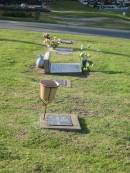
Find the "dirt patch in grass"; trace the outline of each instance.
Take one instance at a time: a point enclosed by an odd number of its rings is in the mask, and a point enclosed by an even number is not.
[[[28,133],[27,129],[23,128],[22,128],[17,132],[16,137],[17,140],[22,140],[26,138]]]

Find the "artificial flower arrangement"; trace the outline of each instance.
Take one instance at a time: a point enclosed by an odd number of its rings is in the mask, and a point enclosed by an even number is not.
[[[83,49],[81,49],[80,57],[81,59],[81,66],[82,72],[87,71],[89,72],[90,71],[90,67],[93,66],[93,62],[89,59],[90,57],[90,55],[86,52],[88,51],[83,51]]]
[[[47,46],[45,47],[49,47],[47,48],[52,47],[54,49],[58,47],[60,43],[60,39],[58,39],[55,37],[50,36],[48,33],[44,33],[46,34],[43,34],[43,44]]]

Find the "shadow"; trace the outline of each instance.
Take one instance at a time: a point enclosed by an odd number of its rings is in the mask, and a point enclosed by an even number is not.
[[[31,44],[40,46],[44,46],[42,44],[31,42],[30,41],[18,40],[12,39],[0,38],[0,41],[4,41],[13,42],[23,43],[27,44]]]
[[[123,56],[130,57],[130,55],[119,53],[107,51],[99,50],[92,49],[88,49],[88,51],[92,51],[106,54],[110,54],[119,56]]]
[[[97,50],[89,48],[85,49],[85,47],[83,51],[88,51],[86,50],[90,51],[97,52],[101,53],[114,55],[121,56],[130,57],[130,55],[126,54],[113,52],[100,50]],[[73,48],[74,52],[78,51],[82,51],[81,50],[80,48]]]
[[[94,72],[99,72],[107,74],[124,74],[124,72],[120,71],[91,71]]]
[[[101,53],[114,55],[121,56],[130,57],[130,55],[126,54],[113,52],[100,50],[97,50],[89,48],[85,49],[87,48],[84,48],[83,51],[91,51]],[[73,50],[74,52],[79,51],[81,51],[81,49],[79,48],[73,48]]]
[[[90,132],[90,131],[87,127],[87,125],[84,119],[83,118],[79,118],[79,122],[81,129],[64,129],[66,128],[60,129],[55,126],[55,128],[51,128],[50,130],[53,130],[58,131],[56,130],[69,133],[73,133],[84,134],[89,134]]]
[[[54,75],[66,77],[66,76],[70,77],[68,76],[73,77],[87,78],[89,76],[89,72],[87,71],[84,72],[82,73],[83,72],[79,73],[49,73],[46,75],[52,75],[53,76]]]
[[[79,118],[79,122],[81,127],[81,129],[80,133],[85,134],[91,133],[90,132],[90,131],[87,127],[87,125],[84,119],[83,118]]]

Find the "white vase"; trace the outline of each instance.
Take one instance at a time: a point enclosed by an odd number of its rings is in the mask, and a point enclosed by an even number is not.
[[[44,68],[44,56],[43,55],[39,55],[36,61],[36,67],[39,68]]]

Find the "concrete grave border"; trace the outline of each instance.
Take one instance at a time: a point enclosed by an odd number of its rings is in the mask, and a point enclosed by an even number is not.
[[[80,73],[82,72],[80,63],[51,63],[50,58],[50,53],[49,51],[45,53],[44,58],[44,71],[46,74],[49,73],[58,74],[56,73],[61,74],[68,73],[66,74],[71,73],[69,74],[74,73]],[[67,69],[64,69],[62,68],[66,66],[68,68],[68,72]],[[74,70],[72,71],[71,72],[71,68],[73,68],[74,66]],[[57,69],[58,68],[60,69]]]
[[[55,125],[56,126],[52,125],[48,125],[47,120],[47,116],[50,115],[54,116],[58,113],[47,113],[44,121],[43,116],[40,117],[40,128],[51,129],[55,130],[59,130],[74,131],[80,131],[81,129],[80,122],[79,124],[78,116],[74,114],[65,114],[61,113],[63,114],[57,114],[60,116],[64,115],[69,116],[71,117],[72,123],[74,125],[70,126],[63,126],[57,125],[59,126]]]

